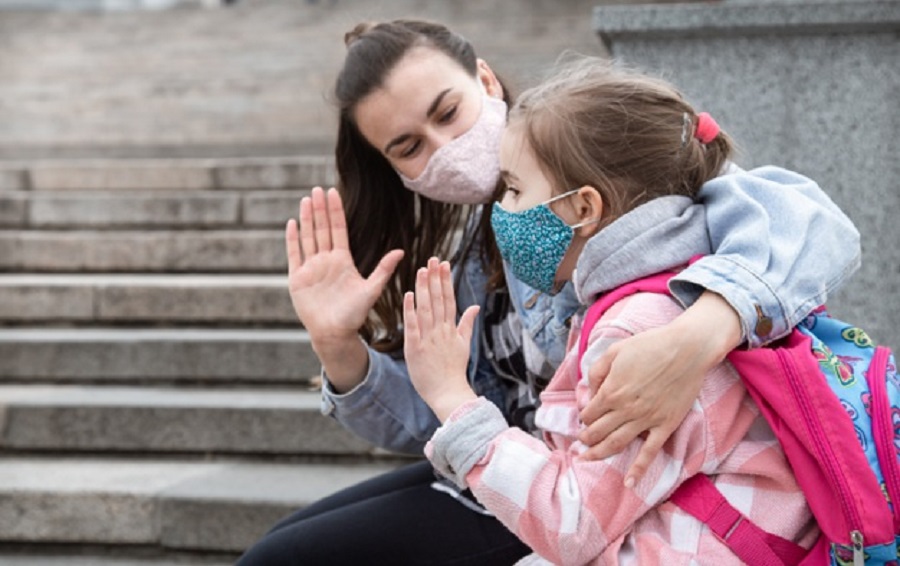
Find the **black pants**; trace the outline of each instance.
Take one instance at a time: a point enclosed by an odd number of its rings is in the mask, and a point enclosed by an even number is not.
[[[238,560],[238,566],[266,566],[409,565],[500,566],[512,564],[531,551],[496,519],[471,510],[455,499],[430,487],[435,478],[430,462],[422,461],[393,471],[341,491],[293,514],[281,521]]]

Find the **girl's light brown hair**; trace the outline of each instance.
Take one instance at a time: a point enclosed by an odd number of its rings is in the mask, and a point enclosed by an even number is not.
[[[733,143],[723,131],[710,143],[703,145],[695,137],[697,114],[673,86],[666,82],[598,58],[579,56],[562,63],[550,78],[541,84],[522,93],[509,113],[510,128],[520,128],[545,173],[557,192],[588,185],[598,189],[604,202],[603,224],[607,223],[638,206],[659,196],[676,195],[695,197],[704,183],[718,175],[733,152]]]

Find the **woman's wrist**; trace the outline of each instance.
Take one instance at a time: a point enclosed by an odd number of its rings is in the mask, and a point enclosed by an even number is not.
[[[316,337],[311,334],[310,339],[313,350],[321,363],[331,385],[335,392],[340,394],[349,391],[362,382],[368,371],[368,351],[365,344],[358,334],[344,336]]]
[[[705,344],[703,350],[707,355],[707,365],[711,366],[724,360],[727,355],[742,343],[742,335],[741,322],[739,315],[721,295],[711,291],[704,291],[697,301],[673,322],[682,337],[688,340],[701,342]]]

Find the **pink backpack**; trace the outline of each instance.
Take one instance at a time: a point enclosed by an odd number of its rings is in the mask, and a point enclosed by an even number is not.
[[[889,502],[900,500],[900,387],[893,357],[887,348],[875,346],[862,330],[830,318],[822,308],[791,332],[789,336],[766,348],[732,352],[728,357],[779,440],[823,534],[810,551],[789,541],[763,531],[727,502],[707,475],[697,475],[680,486],[670,500],[705,524],[747,564],[782,566],[841,565],[866,566],[899,564],[897,546],[900,529],[900,509]],[[601,296],[586,312],[579,343],[579,360],[585,353],[591,328],[614,303],[637,292],[669,294],[668,281],[675,273],[663,273],[626,284]]]

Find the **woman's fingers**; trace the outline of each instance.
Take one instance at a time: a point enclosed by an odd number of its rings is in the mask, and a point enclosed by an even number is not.
[[[334,249],[349,249],[348,237],[345,214],[339,192],[334,188],[330,188],[327,194],[328,214],[331,230],[331,240]]]
[[[653,461],[662,449],[664,444],[671,434],[672,430],[661,428],[655,428],[650,430],[646,439],[642,445],[637,456],[631,465],[626,475],[625,482],[626,487],[633,487],[646,473]]]
[[[589,446],[586,452],[582,454],[582,458],[590,460],[597,460],[606,458],[613,455],[621,453],[632,441],[645,431],[645,429],[642,424],[636,421],[627,421],[603,437],[600,442]]]
[[[396,269],[404,254],[403,250],[392,250],[385,255],[367,279],[367,282],[370,286],[370,292],[379,297],[384,287]]]
[[[315,187],[312,191],[311,195],[313,214],[315,240],[318,252],[330,251],[332,249],[331,230],[328,214],[328,208],[324,191],[321,187]]]
[[[285,239],[286,251],[288,262],[288,274],[293,273],[301,267],[302,263],[302,259],[298,237],[298,229],[296,220],[290,219],[287,223],[285,230]]]
[[[312,207],[312,202],[310,197],[303,197],[300,202],[299,214],[300,232],[300,246],[302,251],[303,261],[308,261],[308,259],[317,253],[317,248],[314,233],[314,227]]]
[[[598,445],[602,447],[591,451],[593,455],[602,458],[616,453],[616,450],[610,451],[614,444],[607,441],[611,434],[628,423],[632,419],[623,411],[607,411],[603,413],[601,417],[591,423],[586,425],[579,435],[579,439],[585,444],[593,448]],[[596,403],[600,400],[595,397],[589,403]]]

